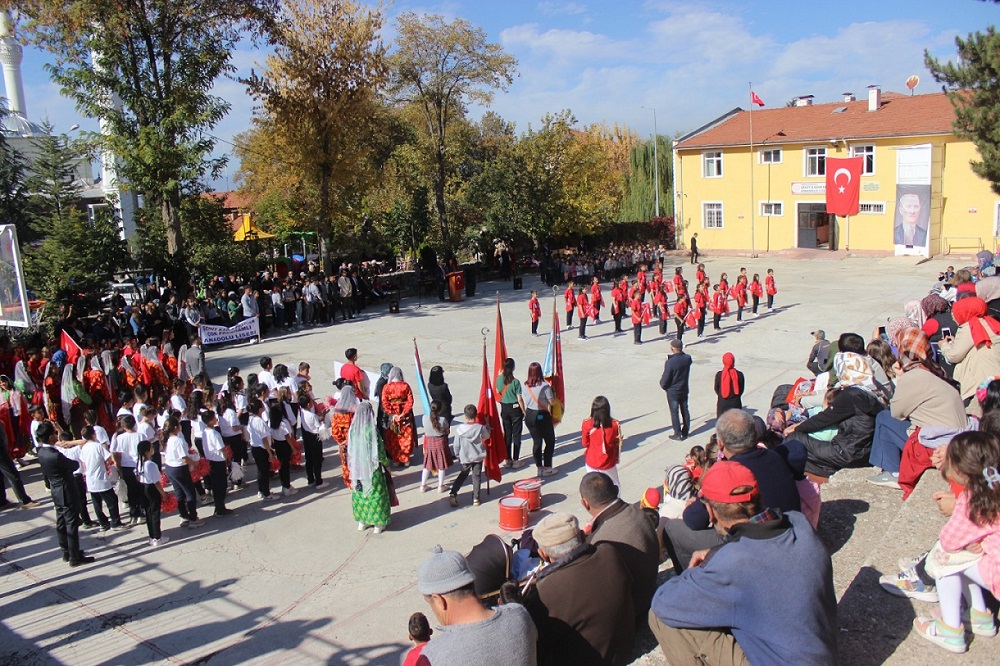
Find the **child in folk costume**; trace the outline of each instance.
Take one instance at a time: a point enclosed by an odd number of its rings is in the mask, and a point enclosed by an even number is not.
[[[773,269],[767,269],[767,276],[765,280],[765,290],[767,294],[767,306],[769,310],[773,308],[773,299],[777,292]]]
[[[747,279],[745,275],[741,274],[737,279],[735,286],[732,289],[731,294],[737,305],[737,320],[742,322],[742,314],[747,302]]]
[[[589,299],[588,301],[585,287],[581,286],[577,298],[577,311],[579,318],[579,332],[578,339],[587,340],[586,331],[587,322],[591,314]]]
[[[717,331],[721,329],[720,322],[725,309],[725,303],[727,299],[725,295],[721,290],[719,284],[713,285],[713,293],[711,299],[711,309],[713,313],[713,329]]]
[[[340,393],[339,398],[333,406],[330,426],[331,436],[337,443],[339,448],[342,471],[342,477],[346,487],[351,489],[351,481],[347,454],[348,448],[348,432],[358,405],[358,400],[351,384],[345,384]]]
[[[538,336],[538,326],[541,316],[541,308],[538,298],[537,291],[532,290],[528,305],[531,322],[531,331],[533,336]]]
[[[442,414],[443,405],[439,400],[433,400],[430,405],[430,412],[423,417],[424,438],[423,442],[424,458],[424,463],[421,475],[421,492],[427,492],[427,483],[431,474],[436,472],[438,479],[438,491],[443,494],[447,490],[444,484],[446,472],[453,462],[451,452],[448,446],[448,438],[450,431],[450,425],[447,420]]]
[[[760,300],[764,293],[763,287],[760,282],[759,278],[759,274],[754,274],[749,286],[749,291],[752,301],[752,314],[757,315],[758,313],[758,308]]]
[[[599,323],[600,310],[603,304],[601,289],[598,278],[596,276],[592,278],[592,283],[590,288],[591,298],[590,304],[593,314],[594,324]]]
[[[567,329],[572,327],[572,320],[574,311],[576,307],[575,288],[575,284],[571,279],[564,293],[564,297],[566,314],[566,327]]]

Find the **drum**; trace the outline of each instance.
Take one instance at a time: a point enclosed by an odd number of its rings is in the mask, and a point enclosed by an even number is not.
[[[529,511],[533,512],[542,508],[541,494],[542,482],[536,478],[532,478],[515,482],[513,486],[513,496],[524,499],[528,502]]]
[[[522,531],[527,528],[529,520],[528,519],[529,514],[528,501],[522,498],[511,496],[502,498],[499,502],[499,524],[501,528],[506,531]]]

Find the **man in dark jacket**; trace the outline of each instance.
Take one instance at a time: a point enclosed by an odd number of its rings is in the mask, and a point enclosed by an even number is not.
[[[586,539],[587,543],[596,544],[603,542],[612,543],[632,577],[632,594],[637,622],[646,617],[651,599],[656,587],[660,550],[656,529],[658,521],[646,512],[637,504],[629,504],[618,498],[618,489],[607,475],[600,472],[591,472],[584,475],[580,485],[581,504],[592,517],[591,529]]]
[[[68,562],[73,567],[96,561],[94,557],[85,555],[79,545],[80,507],[80,500],[72,473],[79,468],[79,445],[83,440],[57,443],[60,448],[56,448],[58,436],[53,425],[49,422],[42,422],[35,433],[38,446],[38,461],[43,474],[48,482],[56,509],[56,523],[59,545],[63,553],[63,560]]]
[[[765,508],[752,472],[739,463],[722,460],[705,473],[699,497],[706,505],[718,532],[725,535],[725,543],[713,549],[696,553],[690,568],[663,584],[654,596],[648,622],[670,664],[811,664],[816,666],[837,664],[838,629],[836,597],[833,585],[831,560],[826,548],[803,514]],[[764,562],[779,563],[776,568],[765,566]]]
[[[826,370],[830,349],[830,343],[825,337],[825,331],[821,330],[817,330],[812,333],[814,337],[815,341],[806,364],[807,369],[817,376]]]
[[[630,590],[631,580],[628,571],[613,546],[605,543],[595,545],[584,543],[576,517],[566,513],[554,513],[544,518],[533,530],[540,557],[547,564],[539,571],[535,584],[530,584],[523,600],[538,629],[538,666],[557,664],[572,664],[582,666],[605,664],[624,664],[630,661],[634,629],[633,606]]]
[[[766,506],[786,511],[800,511],[800,499],[795,480],[796,474],[801,475],[806,457],[804,444],[792,441],[780,446],[790,449],[781,451],[758,448],[754,419],[747,411],[734,409],[724,412],[716,423],[716,433],[721,451],[727,460],[738,462],[751,470],[756,478],[763,502]],[[683,518],[667,520],[664,529],[664,542],[678,574],[687,568],[693,553],[698,550],[712,547],[722,543],[722,538],[712,527],[707,508],[699,501],[685,508]],[[799,469],[793,470],[789,463],[796,465]]]
[[[690,424],[690,416],[688,407],[689,377],[692,360],[691,356],[683,352],[683,344],[680,339],[675,339],[670,342],[671,353],[664,365],[664,370],[660,380],[660,386],[666,393],[671,416],[673,435],[669,438],[678,441],[682,441],[688,437]]]

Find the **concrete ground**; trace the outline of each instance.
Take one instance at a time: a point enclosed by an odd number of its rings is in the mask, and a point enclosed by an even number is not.
[[[465,552],[498,527],[498,499],[510,493],[513,481],[533,476],[533,466],[510,473],[473,509],[469,487],[463,489],[458,510],[435,492],[419,493],[419,463],[397,477],[401,506],[394,509],[390,529],[382,535],[355,531],[348,492],[340,481],[336,446],[326,443],[329,487],[268,503],[257,502],[251,487],[230,496],[231,517],[209,519],[196,531],[181,529],[176,513],[164,518],[164,532],[174,540],[158,551],[148,548],[143,526],[102,538],[85,529],[81,544],[98,562],[73,570],[60,560],[53,527],[54,513],[35,464],[23,470],[31,495],[42,502],[42,508],[0,512],[0,664],[241,663],[397,664],[406,649],[406,621],[411,612],[429,610],[415,588],[415,568],[435,544]],[[667,348],[667,340],[647,328],[642,346],[632,345],[631,332],[615,336],[610,319],[588,327],[589,341],[563,332],[568,412],[557,432],[557,475],[545,481],[542,513],[564,509],[586,519],[576,492],[583,464],[579,449],[579,426],[596,394],[607,395],[626,436],[620,469],[624,499],[636,501],[646,487],[661,484],[663,468],[681,460],[691,445],[706,442],[714,423],[715,397],[711,387],[723,353],[731,350],[747,379],[746,407],[765,412],[774,387],[803,375],[813,329],[824,328],[830,338],[849,329],[867,336],[890,315],[900,313],[903,301],[924,296],[944,265],[963,263],[951,257],[918,265],[913,258],[854,258],[817,252],[763,258],[705,257],[709,274],[775,271],[779,290],[775,310],[737,325],[734,314],[724,320],[722,333],[697,341],[686,335],[692,357],[692,438],[683,444],[668,440],[669,418],[658,382]],[[357,320],[268,338],[260,344],[208,350],[208,368],[217,382],[233,364],[249,374],[263,354],[290,365],[310,361],[316,395],[331,394],[332,366],[349,346],[359,348],[361,365],[372,370],[385,360],[401,366],[408,380],[413,376],[413,337],[418,342],[425,372],[440,364],[455,397],[455,411],[478,400],[485,329],[494,329],[496,293],[501,297],[508,350],[522,379],[528,363],[543,360],[547,336],[531,337],[527,313],[528,289],[542,286],[530,275],[523,291],[513,291],[509,283],[480,283],[478,296],[457,304],[407,298],[399,315],[388,315],[386,306],[371,307]],[[834,553],[838,592],[844,595],[841,616],[848,663],[920,663],[952,659],[937,647],[909,644],[902,620],[870,632],[862,611],[889,596],[872,587],[878,571],[889,571],[898,543],[886,542],[901,506],[889,490],[868,488],[858,475],[852,482],[832,483],[824,518],[825,537]],[[662,663],[662,656],[646,636],[647,656],[636,653],[641,663]],[[553,297],[544,292],[542,332],[548,334]],[[910,604],[892,602],[885,612],[912,617]],[[522,459],[530,459],[531,440],[525,431]],[[871,593],[871,602],[849,605],[848,600]],[[987,649],[988,639],[976,638],[973,653]],[[493,335],[487,332],[487,355],[492,363]],[[300,472],[292,485],[305,486]]]

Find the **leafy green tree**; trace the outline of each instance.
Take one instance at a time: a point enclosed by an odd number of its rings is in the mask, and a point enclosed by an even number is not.
[[[27,198],[24,186],[26,176],[24,160],[20,153],[9,144],[1,130],[0,133],[0,224],[12,224],[16,227],[19,240],[23,242],[29,241],[33,236],[27,222],[25,211]],[[8,113],[6,108],[0,103],[0,126]]]
[[[971,140],[979,150],[981,160],[973,160],[970,165],[976,174],[990,182],[994,192],[1000,195],[1000,134],[997,130],[1000,124],[1000,36],[992,25],[984,33],[976,32],[964,38],[956,37],[958,60],[954,62],[941,62],[925,51],[925,63],[936,80],[944,84],[944,89],[955,110],[954,131],[957,136]]]
[[[516,59],[505,52],[499,44],[489,43],[483,30],[460,18],[449,22],[439,15],[422,15],[406,12],[397,18],[396,49],[390,57],[392,81],[390,90],[398,101],[414,104],[419,110],[432,165],[431,182],[438,225],[442,243],[446,247],[450,246],[447,189],[456,156],[449,153],[449,134],[458,119],[464,118],[467,102],[490,104],[495,90],[506,90],[513,80],[517,64]]]
[[[654,152],[652,140],[647,140],[633,147],[630,154],[630,160],[626,180],[626,189],[618,219],[622,222],[645,221],[652,219],[655,215],[656,187],[656,175],[654,167]],[[659,162],[659,176],[661,215],[668,217],[673,214],[672,181],[672,142],[670,138],[662,135],[657,137],[657,148],[655,152]]]
[[[196,3],[173,0],[76,0],[67,3],[48,0],[0,0],[0,8],[14,10],[27,19],[21,27],[35,43],[50,51],[57,60],[49,69],[51,76],[85,116],[102,119],[106,132],[95,138],[121,160],[119,171],[126,185],[144,196],[147,207],[157,209],[165,232],[166,248],[179,271],[184,249],[180,210],[184,194],[199,191],[199,181],[219,174],[226,161],[212,156],[215,140],[209,133],[228,111],[229,104],[211,93],[218,78],[234,71],[231,56],[240,39],[267,35],[280,0],[200,0]]]
[[[36,153],[32,162],[32,172],[24,186],[29,193],[27,212],[32,229],[41,242],[23,248],[25,276],[28,285],[53,307],[60,302],[73,302],[90,311],[97,306],[113,273],[119,268],[131,262],[127,246],[120,236],[121,229],[112,206],[94,207],[91,220],[84,212],[81,202],[81,188],[76,177],[76,166],[83,157],[70,144],[66,135],[51,135],[51,125],[45,124],[47,134],[36,139]]]

